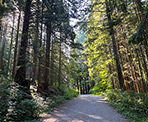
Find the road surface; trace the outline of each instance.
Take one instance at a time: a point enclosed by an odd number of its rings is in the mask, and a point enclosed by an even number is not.
[[[117,111],[110,106],[108,104],[103,98],[104,97],[89,95],[80,95],[80,96],[74,99],[67,102],[60,106],[54,111],[50,114],[43,117],[40,121],[41,122],[128,122],[124,117],[120,115]]]

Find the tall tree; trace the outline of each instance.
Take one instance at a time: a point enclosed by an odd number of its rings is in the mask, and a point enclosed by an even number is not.
[[[37,70],[38,56],[37,58],[38,54],[38,50],[39,46],[38,47],[39,43],[39,17],[40,13],[39,6],[39,0],[37,0],[36,3],[36,17],[35,24],[36,22],[35,26],[36,24],[35,31],[35,37],[33,43],[33,51],[34,49],[33,60],[34,65],[33,68],[33,77],[32,79],[34,82],[37,78]]]
[[[109,29],[112,41],[113,46],[114,56],[116,63],[116,68],[118,73],[118,77],[120,85],[120,88],[123,90],[125,90],[124,81],[122,72],[119,60],[118,52],[116,44],[115,35],[114,37],[114,32],[115,32],[113,28],[113,21],[111,17],[111,9],[112,9],[109,3],[111,3],[107,0],[105,1],[106,3],[106,12],[108,20]]]
[[[4,59],[3,61],[5,49],[6,42],[7,40],[6,41],[7,28],[8,24],[6,24],[6,25],[3,32],[2,37],[3,37],[2,40],[1,45],[0,58],[0,76],[2,73],[4,67],[3,64]]]
[[[20,48],[20,52],[18,60],[18,65],[17,63],[18,70],[16,72],[15,78],[15,82],[19,83],[22,86],[28,87],[29,89],[29,85],[26,81],[26,65],[27,61],[26,56],[26,52],[28,40],[28,36],[29,24],[30,16],[31,8],[31,4],[32,0],[26,0],[25,7],[24,18],[23,27],[22,36]]]
[[[14,31],[15,17],[15,12],[13,12],[13,22],[11,35],[11,39],[9,53],[8,58],[8,62],[6,72],[6,76],[8,76],[9,69],[11,57],[10,57],[12,52],[13,40]]]
[[[46,46],[46,50],[45,61],[45,65],[44,78],[44,88],[47,89],[49,84],[49,71],[50,57],[50,50],[51,36],[51,22],[49,22],[47,23],[47,27],[46,34],[47,32]]]
[[[14,56],[13,60],[14,58],[13,63],[13,65],[12,76],[14,79],[16,71],[17,60],[18,54],[18,50],[19,36],[20,27],[21,17],[21,12],[20,10],[19,14],[17,22],[18,22],[17,25],[17,29],[15,43]]]

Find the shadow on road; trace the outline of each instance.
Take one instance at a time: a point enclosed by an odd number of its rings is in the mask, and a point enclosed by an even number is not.
[[[69,101],[58,107],[53,113],[42,118],[40,122],[127,122],[121,115],[116,112],[113,108],[109,106],[105,100],[101,97],[89,95],[80,95],[79,97]]]

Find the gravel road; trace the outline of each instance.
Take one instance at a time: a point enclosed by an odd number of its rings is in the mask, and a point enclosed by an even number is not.
[[[60,106],[54,111],[50,114],[43,117],[40,121],[41,122],[128,122],[124,117],[120,115],[117,111],[110,106],[108,104],[102,97],[90,95],[80,95],[80,96],[63,104]]]

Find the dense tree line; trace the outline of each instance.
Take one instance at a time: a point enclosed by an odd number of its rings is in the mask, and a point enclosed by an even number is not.
[[[25,87],[29,90],[31,84],[36,84],[38,92],[52,91],[50,87],[53,86],[60,88],[61,84],[67,82],[68,80],[73,81],[79,91],[83,93],[85,92],[81,89],[84,84],[84,89],[89,89],[95,85],[95,82],[104,89],[112,87],[113,88],[119,88],[123,90],[134,90],[137,92],[147,92],[148,71],[147,62],[148,53],[147,49],[147,27],[145,26],[147,23],[147,2],[138,0],[128,1],[116,1],[104,0],[98,1],[96,0],[88,1],[86,8],[81,9],[81,13],[84,17],[81,16],[83,18],[83,26],[84,32],[79,34],[86,36],[86,43],[83,37],[83,43],[78,42],[79,38],[74,41],[75,37],[74,29],[70,26],[70,17],[76,18],[81,17],[76,11],[82,2],[76,1],[60,0],[56,1],[52,0],[34,1],[30,0],[22,1],[18,0],[14,1],[1,0],[0,9],[1,9],[0,22],[0,50],[0,70],[1,80],[5,79],[12,80]],[[85,46],[81,47],[79,43],[83,44]],[[76,49],[75,48],[82,48],[82,50]],[[90,6],[87,5],[91,2]],[[89,16],[84,16],[86,14]]]
[[[96,79],[97,82],[102,83],[110,84],[114,88],[118,88],[123,90],[133,90],[137,92],[147,92],[148,86],[148,58],[147,51],[148,53],[147,36],[147,23],[146,25],[147,17],[147,1],[135,0],[103,0],[97,1],[99,0],[93,0],[90,6],[90,10],[86,34],[87,41],[85,45],[86,45],[87,62],[88,62],[89,70],[92,79]]]
[[[65,75],[66,71],[66,64],[68,60],[68,48],[75,44],[74,43],[75,34],[72,27],[70,25],[70,16],[76,17],[76,13],[74,13],[79,2],[75,1],[66,1],[60,0],[56,1],[52,0],[44,0],[42,1],[38,0],[34,1],[30,0],[22,1],[17,0],[15,1],[5,1],[1,0],[1,7],[0,5],[2,11],[0,20],[1,26],[1,36],[0,34],[1,42],[0,40],[1,46],[1,55],[0,59],[1,63],[0,62],[1,79],[6,78],[11,80],[12,78],[16,82],[22,86],[30,88],[30,83],[36,83],[38,87],[38,91],[47,90],[48,92],[49,88],[48,87],[53,85],[60,86],[66,79]]]
[[[0,113],[0,121],[24,121],[20,119],[25,117],[29,122],[29,118],[35,118],[41,110],[37,109],[40,104],[42,100],[39,99],[39,97],[44,97],[44,100],[49,99],[55,100],[55,103],[59,101],[63,102],[65,98],[66,99],[71,99],[74,95],[77,96],[77,92],[71,89],[70,85],[70,81],[68,75],[69,66],[68,66],[70,55],[70,50],[73,48],[78,48],[79,44],[74,41],[76,35],[73,28],[70,24],[70,18],[76,18],[80,15],[76,12],[81,3],[76,0],[72,1],[66,0],[0,0],[0,89],[0,107],[2,111]],[[49,103],[52,104],[51,100]],[[55,106],[54,103],[53,101],[53,106]],[[62,95],[59,97],[57,96]]]
[[[27,111],[25,116],[29,115],[35,117],[34,111],[37,111],[36,104],[34,101],[34,94],[38,94],[46,98],[60,95],[64,96],[66,93],[66,98],[70,98],[72,94],[76,95],[75,89],[79,94],[97,93],[111,89],[119,89],[122,91],[126,91],[131,90],[139,93],[143,92],[144,94],[148,92],[148,39],[147,31],[148,15],[148,4],[146,0],[63,0],[0,0],[0,102],[1,100],[0,107],[3,110],[0,114],[0,121],[20,121],[17,117],[23,117],[24,111]],[[25,105],[29,108],[34,107],[30,110],[26,110]],[[76,21],[71,24],[71,18]],[[141,98],[145,101],[145,97]],[[69,88],[74,88],[74,90]]]

